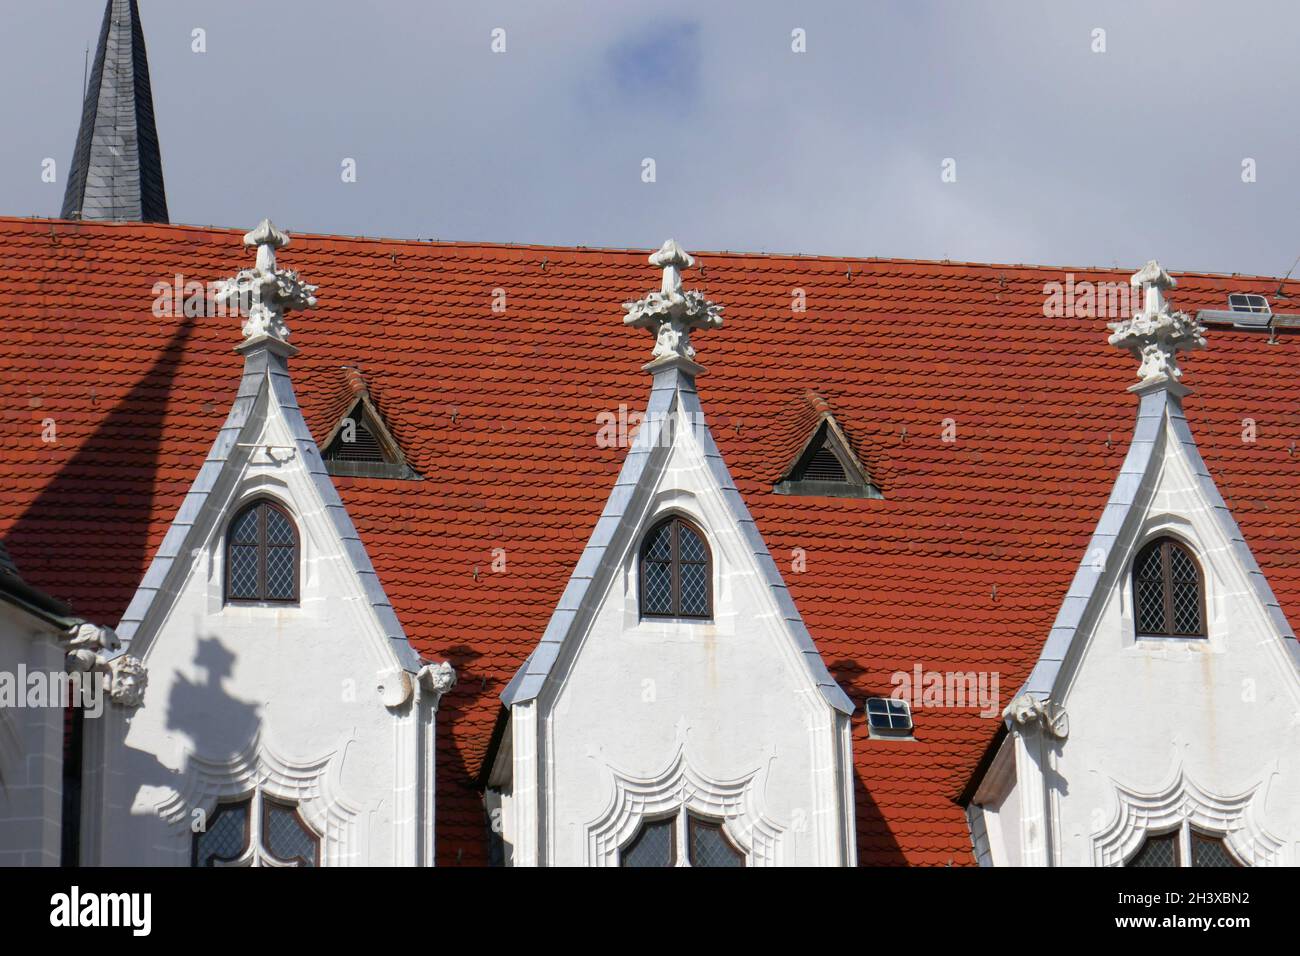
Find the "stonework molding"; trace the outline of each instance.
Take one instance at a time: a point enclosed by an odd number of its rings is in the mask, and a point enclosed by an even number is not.
[[[362,809],[343,794],[339,778],[342,760],[351,739],[343,739],[335,749],[312,759],[292,758],[277,750],[264,731],[257,734],[241,752],[223,759],[187,753],[183,786],[152,808],[179,834],[188,839],[197,809],[210,817],[220,801],[245,797],[257,789],[269,796],[296,804],[305,822],[320,836],[322,865],[345,865],[365,862],[357,845]]]
[[[287,311],[315,307],[317,286],[302,281],[295,271],[277,268],[276,251],[290,244],[290,236],[279,230],[266,218],[259,225],[243,237],[243,245],[257,248],[255,268],[241,270],[235,277],[222,283],[215,296],[216,303],[232,308],[244,316],[242,329],[246,342],[267,338],[287,343],[290,333],[284,320]]]
[[[422,667],[417,675],[424,689],[432,695],[432,706],[436,711],[443,696],[455,686],[457,679],[457,674],[450,662],[444,661],[436,664],[428,664]]]
[[[1154,259],[1130,278],[1131,286],[1143,288],[1143,310],[1129,319],[1107,325],[1112,332],[1108,340],[1111,345],[1130,351],[1140,364],[1137,374],[1140,381],[1136,388],[1158,383],[1177,383],[1182,375],[1176,353],[1205,347],[1204,328],[1194,317],[1180,311],[1171,311],[1165,293],[1177,283]]]
[[[1161,833],[1180,827],[1184,820],[1199,830],[1223,837],[1230,849],[1239,859],[1252,866],[1283,866],[1286,844],[1266,831],[1261,818],[1268,781],[1278,768],[1270,766],[1253,785],[1237,794],[1222,796],[1201,787],[1187,775],[1180,764],[1168,783],[1152,791],[1126,786],[1111,778],[1119,809],[1111,822],[1093,837],[1095,864],[1103,866],[1120,866],[1135,853],[1148,833]]]
[[[681,271],[694,265],[695,260],[671,238],[647,260],[653,265],[663,270],[661,289],[635,301],[622,304],[627,313],[623,320],[625,325],[648,329],[656,338],[652,361],[647,369],[652,369],[661,363],[674,360],[692,361],[697,354],[689,339],[691,329],[714,329],[722,326],[721,307],[709,301],[700,291],[683,291]]]
[[[588,865],[613,866],[618,864],[619,849],[632,839],[643,820],[674,811],[689,811],[721,821],[728,836],[747,855],[746,866],[773,866],[779,864],[778,851],[783,828],[765,816],[761,807],[758,784],[762,767],[732,780],[715,779],[693,767],[687,756],[685,746],[680,744],[674,756],[660,773],[647,777],[626,773],[609,766],[613,793],[606,810],[588,825]]]

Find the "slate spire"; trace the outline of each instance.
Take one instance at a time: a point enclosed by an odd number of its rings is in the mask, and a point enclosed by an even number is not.
[[[71,219],[167,222],[168,218],[158,136],[156,128],[146,52],[137,0],[108,0],[84,103],[78,138],[69,171],[61,218]]]

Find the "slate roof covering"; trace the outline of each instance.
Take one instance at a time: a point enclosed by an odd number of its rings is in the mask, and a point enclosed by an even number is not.
[[[727,326],[701,340],[699,393],[719,449],[832,675],[853,701],[859,858],[864,863],[970,864],[974,860],[958,796],[999,725],[971,711],[920,709],[914,741],[868,739],[861,700],[890,692],[895,670],[997,670],[1004,704],[1029,676],[1124,460],[1136,415],[1133,359],[1106,344],[1105,319],[1043,317],[1044,283],[1064,280],[1064,268],[704,253],[691,283],[726,309]],[[461,678],[439,710],[438,861],[486,862],[484,815],[474,786],[507,682],[540,639],[614,483],[626,452],[597,444],[597,413],[644,409],[650,336],[621,326],[621,304],[645,291],[647,252],[396,241],[296,235],[282,262],[319,286],[319,307],[290,322],[298,354],[289,367],[309,427],[328,429],[344,366],[360,366],[422,481],[333,478],[407,634],[423,656],[451,660]],[[0,218],[0,531],[27,578],[92,620],[118,621],[222,425],[241,378],[237,319],[154,318],[152,285],[182,272],[187,279],[220,280],[246,265],[240,230]],[[1281,605],[1294,624],[1300,601],[1300,337],[1211,328],[1208,349],[1186,357],[1186,415],[1203,457]],[[810,388],[824,397],[883,487],[884,500],[792,497],[771,493],[792,452],[789,431]],[[1229,291],[1266,293],[1283,312],[1277,280],[1177,273],[1176,308],[1221,308]],[[1130,269],[1074,270],[1078,279],[1126,282]],[[791,315],[791,289],[806,289],[809,312]],[[507,549],[507,572],[491,573],[493,547]],[[507,312],[492,312],[493,288],[507,289]],[[805,549],[807,570],[791,571],[791,549]],[[46,418],[57,422],[58,442],[40,440]],[[1245,417],[1255,419],[1258,441],[1242,442]],[[941,441],[944,418],[955,421],[957,441]],[[1300,282],[1286,282],[1285,292],[1300,302]]]
[[[168,217],[158,135],[155,123],[148,64],[137,0],[108,0],[84,101],[81,121],[70,167],[61,214],[63,218],[167,222]]]

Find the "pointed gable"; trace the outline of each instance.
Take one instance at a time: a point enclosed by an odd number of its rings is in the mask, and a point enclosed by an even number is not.
[[[1134,435],[1108,501],[1047,640],[1019,695],[1027,695],[1043,704],[1059,693],[1059,676],[1070,657],[1078,653],[1082,622],[1102,596],[1102,584],[1114,578],[1122,543],[1133,534],[1142,507],[1149,501],[1167,454],[1182,452],[1199,494],[1209,510],[1293,662],[1300,668],[1300,645],[1199,452],[1183,411],[1182,399],[1190,391],[1182,384],[1177,351],[1204,347],[1203,327],[1183,312],[1170,312],[1165,292],[1176,283],[1153,261],[1132,277],[1132,284],[1144,288],[1143,311],[1131,319],[1111,324],[1111,344],[1129,350],[1141,363],[1139,383],[1130,389],[1140,398]],[[1171,439],[1177,448],[1166,448]]]
[[[314,287],[300,281],[295,273],[277,268],[274,250],[288,244],[289,238],[266,220],[245,238],[245,245],[258,247],[258,265],[225,285],[222,295],[233,306],[272,275],[278,280],[273,302],[262,300],[252,291],[253,304],[244,323],[245,340],[238,348],[246,362],[233,406],[117,629],[125,649],[142,629],[153,631],[189,570],[189,557],[212,530],[200,517],[213,514],[212,495],[218,505],[256,454],[277,462],[277,446],[262,436],[266,422],[278,419],[292,440],[292,446],[278,452],[302,460],[319,506],[340,539],[352,569],[400,667],[411,673],[420,670],[420,658],[408,641],[355,528],[331,480],[298,405],[288,371],[288,360],[297,350],[287,342],[288,332],[282,319],[286,310],[315,306]]]
[[[108,0],[85,99],[61,214],[63,219],[89,219],[168,222],[168,214],[146,51],[137,0]]]
[[[633,541],[645,530],[641,525],[646,500],[658,485],[676,442],[696,441],[717,491],[721,494],[733,526],[765,582],[776,611],[805,666],[807,676],[833,709],[851,715],[855,707],[828,671],[776,565],[714,441],[696,389],[695,378],[703,369],[693,361],[695,351],[689,342],[689,329],[721,326],[720,310],[696,292],[681,292],[680,269],[694,262],[670,239],[649,261],[664,268],[663,291],[624,306],[629,312],[624,323],[650,329],[656,336],[655,358],[644,368],[654,376],[645,415],[610,495],[539,644],[500,695],[507,707],[534,699],[543,688],[566,642],[586,623],[594,597],[599,595]]]

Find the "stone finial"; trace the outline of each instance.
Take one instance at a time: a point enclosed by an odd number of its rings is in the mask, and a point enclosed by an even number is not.
[[[1167,293],[1177,282],[1153,259],[1130,278],[1131,286],[1143,289],[1142,310],[1129,319],[1107,325],[1112,332],[1108,340],[1111,345],[1130,351],[1140,364],[1137,374],[1140,381],[1134,389],[1157,383],[1177,384],[1182,375],[1177,356],[1179,350],[1188,351],[1205,347],[1204,328],[1192,316],[1180,311],[1170,311]]]
[[[673,240],[669,238],[647,261],[664,271],[660,291],[651,293],[639,300],[622,304],[627,313],[623,320],[625,325],[649,329],[656,339],[652,360],[647,369],[676,360],[692,362],[696,353],[689,340],[690,329],[718,328],[722,325],[721,308],[706,299],[701,292],[683,290],[681,272],[694,265],[694,259]]]
[[[266,337],[286,342],[290,334],[283,318],[288,311],[314,307],[318,303],[315,294],[317,286],[302,281],[294,271],[278,268],[275,252],[291,243],[289,235],[277,229],[269,219],[263,219],[259,225],[243,237],[243,245],[257,248],[254,268],[242,270],[232,279],[223,283],[216,295],[216,302],[232,307],[244,316],[242,329],[246,342]]]

